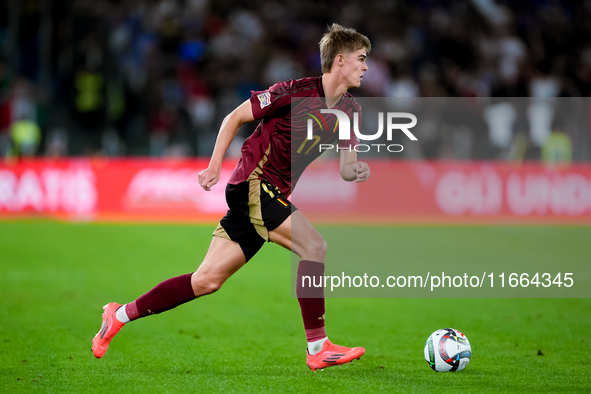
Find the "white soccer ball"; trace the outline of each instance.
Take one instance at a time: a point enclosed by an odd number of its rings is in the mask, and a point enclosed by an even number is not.
[[[437,372],[458,372],[464,369],[470,361],[471,355],[471,346],[465,334],[457,330],[450,328],[445,328],[436,331],[428,337],[424,349],[424,355],[427,362],[432,369]]]

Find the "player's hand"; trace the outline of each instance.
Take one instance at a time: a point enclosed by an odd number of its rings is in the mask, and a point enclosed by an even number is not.
[[[219,180],[220,176],[219,171],[212,170],[208,168],[208,169],[201,171],[198,175],[198,181],[201,187],[206,191],[210,191],[212,186],[214,186]]]
[[[364,182],[368,180],[370,176],[370,169],[367,163],[363,162],[357,162],[353,164],[352,168],[355,173],[356,173],[356,177],[355,182],[357,183]]]

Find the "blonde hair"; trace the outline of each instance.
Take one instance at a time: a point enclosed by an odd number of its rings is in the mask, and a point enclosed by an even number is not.
[[[327,30],[319,43],[321,56],[322,73],[330,72],[335,58],[340,53],[351,53],[364,48],[365,48],[368,55],[371,49],[371,44],[368,38],[364,35],[351,28],[346,28],[334,22]]]

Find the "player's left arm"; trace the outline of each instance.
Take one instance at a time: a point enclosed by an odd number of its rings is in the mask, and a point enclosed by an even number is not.
[[[346,181],[355,181],[356,183],[363,182],[368,180],[370,176],[370,169],[367,163],[359,161],[357,161],[357,152],[353,151],[341,150],[340,153],[340,174],[342,178]]]

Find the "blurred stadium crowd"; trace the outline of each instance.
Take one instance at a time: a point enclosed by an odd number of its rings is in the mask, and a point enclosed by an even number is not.
[[[362,1],[260,0],[242,1],[214,0],[0,0],[0,155],[87,155],[209,156],[222,118],[255,90],[262,90],[277,81],[321,74],[318,42],[328,24],[336,22],[356,29],[370,37],[373,47],[368,63],[370,69],[354,96],[383,97],[589,97],[591,93],[591,0],[372,0]],[[457,138],[464,148],[448,150],[436,126],[424,148],[411,150],[404,157],[468,159],[540,159],[543,143],[528,136],[499,144],[489,137],[486,127],[463,130]],[[588,127],[566,134],[569,140],[564,155],[575,160],[590,160]],[[488,144],[495,149],[470,149],[475,144]],[[242,139],[254,130],[252,125],[241,132]],[[516,155],[515,143],[526,147]],[[572,146],[584,147],[571,154]],[[229,154],[237,154],[238,143]]]

